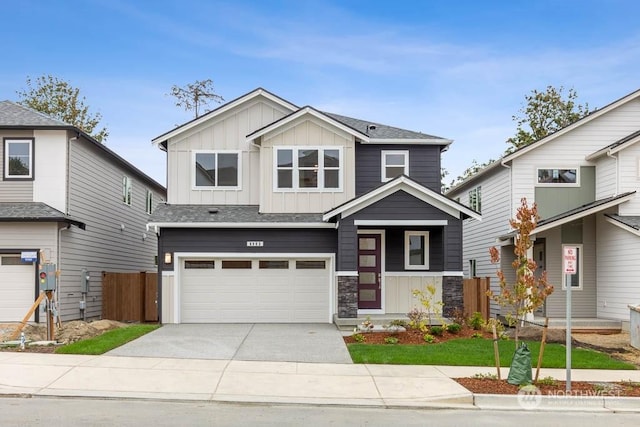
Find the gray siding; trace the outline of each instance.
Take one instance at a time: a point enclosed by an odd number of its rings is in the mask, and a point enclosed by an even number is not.
[[[428,145],[380,145],[356,143],[356,154],[355,158],[356,174],[356,197],[381,185],[381,150],[409,150],[409,176],[416,181],[436,192],[441,193],[440,146]]]
[[[189,252],[204,253],[217,252],[248,253],[336,253],[336,230],[332,229],[181,229],[166,228],[161,230],[160,247],[160,253],[169,252]],[[264,247],[247,247],[247,241],[264,241]],[[166,266],[162,264],[161,269],[172,270],[174,266]]]
[[[70,145],[68,214],[72,217],[86,223],[86,231],[74,227],[61,232],[61,250],[60,307],[63,320],[80,318],[79,302],[81,298],[80,287],[80,272],[85,267],[91,275],[86,314],[88,318],[101,316],[101,272],[123,272],[156,271],[155,258],[157,251],[157,239],[154,232],[145,230],[149,216],[146,212],[146,189],[153,190],[155,205],[165,198],[162,188],[151,188],[149,184],[120,163],[116,163],[99,148],[81,138]],[[133,180],[131,207],[122,202],[122,180],[125,175]]]
[[[338,246],[337,267],[337,271],[357,271],[357,228],[354,224],[354,218],[352,216],[340,220],[338,232]]]
[[[595,200],[595,167],[580,167],[580,187],[557,187],[547,186],[535,188],[535,200],[538,207],[538,213],[542,219],[549,218],[553,216],[592,202]]]
[[[33,202],[33,180],[4,181],[4,138],[32,138],[34,135],[33,131],[27,130],[0,129],[0,202]],[[37,155],[36,148],[34,148],[34,157]]]

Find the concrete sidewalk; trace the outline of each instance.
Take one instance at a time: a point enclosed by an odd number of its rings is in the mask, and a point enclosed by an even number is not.
[[[413,407],[519,409],[515,396],[475,396],[450,378],[472,376],[477,373],[493,372],[491,368],[479,367],[372,365],[244,361],[98,356],[87,356],[0,352],[0,395],[58,396],[212,401],[390,407]],[[587,399],[581,406],[571,403],[569,410],[619,410],[640,412],[640,399],[610,398]],[[606,381],[632,380],[640,382],[640,371],[572,370],[573,380]],[[547,369],[540,375],[563,379],[565,370]],[[554,409],[567,410],[556,402]]]

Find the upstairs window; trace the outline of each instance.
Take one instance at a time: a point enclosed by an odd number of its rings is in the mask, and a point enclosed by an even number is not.
[[[194,153],[194,188],[218,188],[239,189],[240,166],[239,161],[240,153],[237,151],[200,151]]]
[[[122,187],[122,195],[123,203],[127,205],[131,206],[132,202],[132,183],[131,179],[127,176],[123,176]]]
[[[33,146],[34,138],[20,139],[12,139],[4,138],[4,179],[33,179]]]
[[[305,147],[298,148],[277,148],[275,152],[275,172],[274,181],[276,190],[330,190],[339,191],[342,187],[342,150],[338,147],[317,148]]]
[[[153,209],[153,193],[149,190],[147,190],[146,193],[146,212],[147,214],[151,214]]]
[[[382,182],[386,182],[402,174],[409,176],[409,152],[404,150],[392,150],[394,151],[385,150],[381,151],[381,166],[382,164],[381,172]]]
[[[537,183],[541,185],[551,185],[555,186],[560,185],[566,185],[570,186],[574,185],[578,185],[578,169],[574,168],[563,169],[556,168],[552,169],[537,169]]]
[[[479,186],[469,191],[469,207],[477,212],[481,213],[481,186]]]

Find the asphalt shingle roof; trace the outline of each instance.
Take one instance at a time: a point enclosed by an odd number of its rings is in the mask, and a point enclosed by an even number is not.
[[[577,214],[590,209],[627,196],[636,192],[634,191],[630,192],[627,192],[617,195],[601,199],[595,201],[578,207],[564,212],[562,213],[539,221],[537,225],[540,226]]]
[[[322,214],[289,213],[259,213],[259,205],[222,205],[218,206],[196,205],[171,205],[166,204],[159,205],[153,213],[149,221],[151,223],[317,223],[322,222]]]
[[[636,230],[640,230],[640,216],[622,216],[614,214],[606,214],[605,216],[610,218],[623,224]]]
[[[71,125],[50,117],[44,114],[7,100],[5,101],[0,101],[0,127],[54,127],[69,128]]]
[[[6,222],[13,221],[24,221],[29,222],[34,221],[45,222],[49,221],[58,222],[68,222],[78,226],[84,230],[85,224],[79,221],[74,220],[63,213],[42,202],[0,202],[0,221]]]
[[[390,126],[382,124],[349,117],[327,112],[322,113],[374,139],[441,139],[445,145],[449,140],[444,138],[422,133]]]

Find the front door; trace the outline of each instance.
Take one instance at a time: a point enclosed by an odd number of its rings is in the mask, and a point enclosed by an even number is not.
[[[534,261],[536,262],[537,266],[534,274],[536,278],[540,278],[546,270],[546,262],[545,239],[539,239],[534,242],[533,251]],[[544,316],[546,311],[545,308],[545,303],[536,310],[535,314],[537,315]]]
[[[358,309],[381,309],[381,234],[358,234]]]

